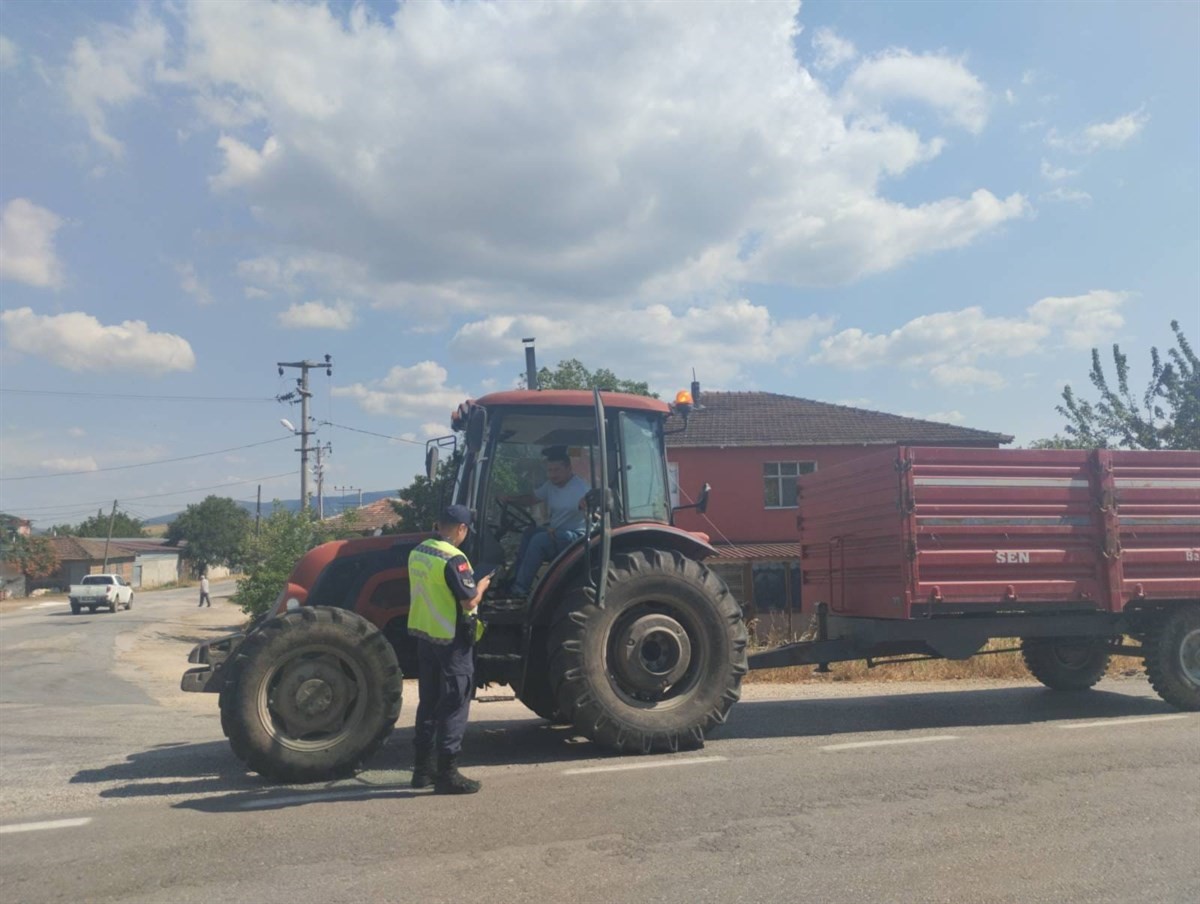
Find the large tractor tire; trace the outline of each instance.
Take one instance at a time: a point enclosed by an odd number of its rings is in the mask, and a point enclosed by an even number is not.
[[[721,580],[707,568],[675,551],[645,549],[614,554],[610,564],[605,601],[597,607],[593,592],[580,583],[569,589],[558,609],[550,637],[549,677],[560,711],[584,736],[614,751],[644,753],[702,747],[706,734],[725,721],[728,711],[739,698],[742,678],[747,671],[747,632],[740,607]]]
[[[402,682],[394,651],[381,632],[363,618],[347,610],[325,607],[304,607],[267,620],[244,640],[226,667],[232,669],[220,694],[221,724],[235,754],[252,770],[279,783],[303,783],[350,775],[382,745],[392,730],[400,712]]]
[[[1200,605],[1191,604],[1178,606],[1155,621],[1145,638],[1145,666],[1149,682],[1163,700],[1184,711],[1200,711]]]
[[[535,629],[521,687],[514,688],[519,701],[538,716],[554,723],[561,723],[565,721],[558,708],[558,703],[548,675],[548,657],[546,633],[544,629]]]
[[[1107,669],[1110,655],[1108,640],[1101,638],[1027,638],[1022,641],[1022,655],[1026,666],[1032,676],[1048,688],[1063,691],[1077,691],[1090,689],[1102,678]]]

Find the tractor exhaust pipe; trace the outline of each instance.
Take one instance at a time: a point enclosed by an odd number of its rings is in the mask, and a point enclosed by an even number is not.
[[[536,356],[534,344],[535,337],[530,337],[521,339],[525,346],[526,376],[527,388],[531,390],[539,390],[538,377],[538,371],[536,363]]]

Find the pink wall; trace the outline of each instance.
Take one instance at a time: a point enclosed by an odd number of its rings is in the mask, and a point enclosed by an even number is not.
[[[708,533],[714,542],[797,542],[796,508],[768,509],[764,506],[763,464],[769,462],[816,461],[819,469],[880,451],[881,445],[861,446],[800,446],[701,448],[671,448],[667,450],[668,461],[678,464],[682,505],[693,500],[704,481],[712,485],[706,520],[692,509],[676,513],[676,524],[684,529]]]

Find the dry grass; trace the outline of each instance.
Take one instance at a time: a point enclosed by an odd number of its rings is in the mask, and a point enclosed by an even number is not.
[[[967,660],[928,660],[870,667],[862,660],[829,664],[830,672],[821,674],[814,665],[752,671],[745,678],[745,682],[768,683],[823,683],[840,682],[935,681],[976,679],[1010,681],[1033,681],[1018,651],[977,656]],[[1107,677],[1125,677],[1143,674],[1143,664],[1139,658],[1115,655],[1110,661]],[[988,642],[984,650],[1010,649],[1019,645],[1019,640],[997,638]]]

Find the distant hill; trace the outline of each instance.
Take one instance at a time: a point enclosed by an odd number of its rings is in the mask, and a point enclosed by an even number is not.
[[[326,495],[324,502],[324,512],[326,517],[340,513],[344,502],[347,510],[358,506],[359,500],[358,492],[353,494],[341,495]],[[396,490],[386,490],[384,491],[363,491],[361,499],[364,506],[384,498],[395,497]],[[148,519],[144,523],[147,527],[158,525],[167,525],[174,521],[182,512],[181,511]],[[294,512],[300,509],[300,499],[279,500],[280,505],[287,510]],[[254,515],[256,511],[256,501],[234,500],[250,514]],[[273,501],[264,499],[261,513],[265,516],[270,514]]]

